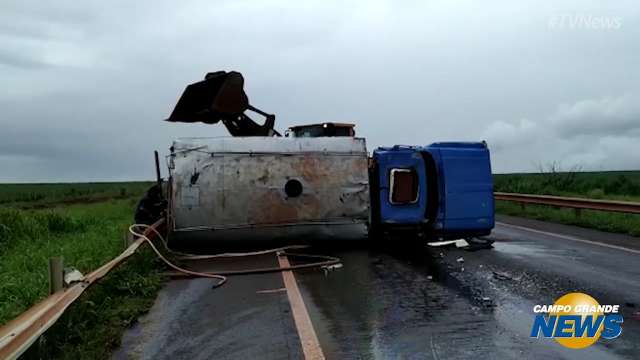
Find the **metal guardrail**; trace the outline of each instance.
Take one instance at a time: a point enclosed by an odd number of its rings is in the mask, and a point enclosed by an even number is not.
[[[550,206],[571,208],[576,209],[576,214],[580,216],[580,210],[597,210],[601,211],[640,214],[640,203],[632,202],[608,200],[600,200],[581,198],[544,195],[539,195],[512,193],[494,192],[494,196],[495,200],[507,201],[520,203],[523,207],[527,204],[546,205]]]
[[[70,286],[51,295],[0,328],[0,359],[16,359],[23,353],[49,328],[57,321],[64,312],[89,286],[103,277],[129,257],[134,254],[143,242],[142,238],[138,239],[125,250],[120,255],[89,274],[81,281],[74,283]],[[143,234],[151,238],[156,235],[152,230],[146,229]],[[164,220],[160,220],[151,226],[157,228],[163,225]]]

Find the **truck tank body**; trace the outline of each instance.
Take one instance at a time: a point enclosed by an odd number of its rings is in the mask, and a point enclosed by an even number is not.
[[[193,138],[175,141],[169,159],[170,179],[169,214],[172,242],[184,239],[212,242],[221,241],[301,240],[357,238],[366,238],[369,207],[368,163],[365,140],[361,138],[343,137],[297,138],[255,137]]]

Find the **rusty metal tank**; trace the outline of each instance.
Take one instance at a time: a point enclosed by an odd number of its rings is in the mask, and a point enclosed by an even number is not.
[[[366,238],[369,213],[369,196],[368,161],[365,140],[361,138],[347,137],[290,138],[276,137],[226,137],[222,138],[191,138],[174,141],[169,159],[170,180],[169,215],[173,243],[185,238],[209,241],[266,240],[280,239],[297,242],[318,239]]]

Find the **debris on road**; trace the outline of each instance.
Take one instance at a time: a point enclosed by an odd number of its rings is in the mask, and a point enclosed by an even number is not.
[[[493,271],[493,277],[499,280],[513,280],[513,277],[512,277],[506,273],[502,272]]]
[[[483,238],[468,238],[466,242],[468,243],[468,246],[464,248],[465,250],[470,251],[475,251],[485,249],[492,249],[494,240],[487,239]]]
[[[492,307],[495,305],[490,297],[487,297],[485,296],[480,299],[483,306],[489,308],[487,307]]]
[[[342,268],[343,267],[342,263],[337,263],[337,264],[321,266],[323,267],[321,268],[327,271],[332,271],[336,269]]]
[[[78,270],[74,268],[65,268],[64,271],[64,282],[66,286],[70,285],[75,282],[83,281],[84,279],[84,275]]]
[[[456,240],[452,240],[433,242],[428,243],[427,245],[431,247],[451,247],[455,246],[457,248],[465,248],[469,246],[469,243],[464,239],[458,239]]]
[[[321,266],[325,276],[327,276],[328,273],[337,269],[339,269],[343,267],[342,263],[337,263],[337,264]]]

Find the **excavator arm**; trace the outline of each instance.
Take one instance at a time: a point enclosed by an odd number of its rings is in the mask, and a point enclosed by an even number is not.
[[[171,115],[166,121],[175,122],[184,122],[188,123],[201,122],[208,124],[215,124],[221,121],[232,136],[281,136],[274,128],[275,115],[266,113],[249,104],[248,98],[243,88],[244,82],[243,76],[238,72],[217,71],[206,75],[204,80],[187,86],[177,103]],[[260,125],[244,113],[249,110],[265,117],[264,124]]]

